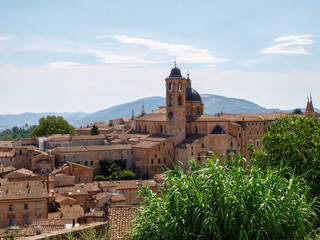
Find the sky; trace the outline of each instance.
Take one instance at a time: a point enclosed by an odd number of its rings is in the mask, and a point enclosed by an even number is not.
[[[165,96],[165,78],[169,76],[175,60],[185,78],[189,72],[192,83],[192,87],[202,94],[207,93],[248,100],[267,108],[293,109],[306,106],[307,96],[311,94],[314,106],[320,109],[320,0],[229,0],[225,1],[211,0],[193,1],[164,0],[160,1],[142,0],[108,0],[57,0],[53,1],[33,0],[2,0],[0,7],[0,114],[15,114],[27,112],[93,112],[113,106],[146,97],[155,96]]]

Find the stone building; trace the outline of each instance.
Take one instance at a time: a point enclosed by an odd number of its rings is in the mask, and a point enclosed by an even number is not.
[[[140,174],[147,173],[152,177],[156,174],[164,163],[165,159],[174,159],[181,163],[185,169],[189,169],[189,159],[194,158],[199,164],[214,152],[218,156],[224,154],[227,160],[229,154],[241,152],[243,156],[249,159],[249,154],[247,150],[247,146],[250,142],[257,148],[261,147],[261,137],[267,130],[267,126],[273,122],[278,117],[290,115],[290,113],[282,113],[230,114],[221,112],[214,115],[204,114],[204,106],[200,94],[192,88],[192,82],[188,74],[187,78],[183,77],[179,68],[175,66],[171,71],[169,77],[165,78],[166,86],[166,106],[160,108],[149,114],[141,114],[132,119],[133,132],[146,133],[146,134],[166,136],[172,143],[169,156],[165,156],[165,150],[160,150],[161,154],[156,153],[156,149],[162,144],[155,144],[150,142],[142,141],[133,146],[134,158],[134,170]]]
[[[40,181],[6,182],[2,182],[0,186],[0,228],[4,228],[9,226],[18,225],[22,226],[32,224],[34,219],[47,218],[48,214],[48,196],[47,185],[45,181],[41,180]]]

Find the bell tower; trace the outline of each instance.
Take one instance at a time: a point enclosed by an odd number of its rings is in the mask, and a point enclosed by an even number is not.
[[[174,144],[178,144],[183,141],[186,137],[186,98],[185,94],[186,90],[186,78],[182,77],[181,72],[179,68],[178,69],[175,62],[175,67],[171,71],[170,75],[165,79],[166,83],[166,114],[167,112],[166,121],[166,127],[168,135],[174,135],[175,139]]]

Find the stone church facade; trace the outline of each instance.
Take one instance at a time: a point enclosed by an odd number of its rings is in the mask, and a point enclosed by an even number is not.
[[[189,159],[193,158],[200,163],[202,162],[214,152],[216,156],[225,155],[220,159],[223,161],[228,158],[229,154],[241,152],[242,155],[249,160],[249,154],[247,150],[247,144],[252,143],[255,148],[259,148],[262,144],[260,139],[267,130],[267,126],[273,122],[278,117],[290,115],[290,113],[249,113],[233,114],[221,112],[214,115],[204,114],[204,106],[200,94],[192,88],[192,83],[188,73],[187,78],[183,77],[179,68],[176,65],[171,71],[169,76],[165,79],[166,91],[166,106],[161,107],[149,114],[144,113],[137,116],[132,119],[133,132],[138,133],[142,133],[149,134],[154,137],[165,139],[165,143],[160,141],[158,143],[162,147],[156,147],[150,143],[150,148],[145,143],[143,149],[133,145],[134,169],[137,173],[147,173],[152,177],[156,174],[161,172],[164,164],[169,166],[170,160],[176,159],[182,165],[185,170],[189,168]],[[153,152],[149,154],[147,152],[153,147]],[[166,149],[169,145],[171,149]],[[143,156],[140,155],[144,152]]]

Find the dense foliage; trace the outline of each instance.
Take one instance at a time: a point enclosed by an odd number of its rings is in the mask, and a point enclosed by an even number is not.
[[[94,179],[94,181],[98,181],[117,180],[131,180],[136,179],[139,177],[127,168],[126,164],[121,160],[114,160],[106,159],[102,161],[100,161],[101,170],[101,175],[97,175]]]
[[[246,168],[241,167],[240,161],[229,166],[225,164],[219,164],[218,159],[214,157],[199,167],[196,162],[191,162],[193,168],[186,174],[180,169],[165,172],[167,179],[160,193],[155,194],[148,188],[141,188],[141,193],[145,202],[137,212],[128,233],[132,239],[302,239],[307,236],[316,218],[313,207],[315,201],[309,202],[306,196],[308,191],[305,183],[293,175],[284,179],[278,171],[263,171],[258,167]]]
[[[99,131],[97,126],[95,124],[91,127],[90,134],[93,135],[99,135],[100,133],[100,131]]]
[[[31,132],[30,137],[38,136],[45,136],[55,134],[70,134],[75,135],[75,128],[71,125],[61,116],[48,115],[45,119],[45,117],[40,118],[38,126]]]
[[[268,132],[261,138],[265,146],[261,149],[253,152],[251,157],[254,159],[254,164],[263,168],[274,168],[279,169],[285,167],[287,171],[291,171],[298,175],[303,175],[311,187],[313,193],[319,196],[320,184],[320,123],[318,118],[290,116],[277,119],[275,122],[268,126]]]
[[[33,131],[36,126],[37,125],[31,126],[30,126],[27,124],[22,127],[20,127],[20,128],[16,126],[11,129],[7,129],[5,130],[6,131],[0,132],[0,141],[13,141],[18,140],[23,138],[27,138],[32,131]]]

